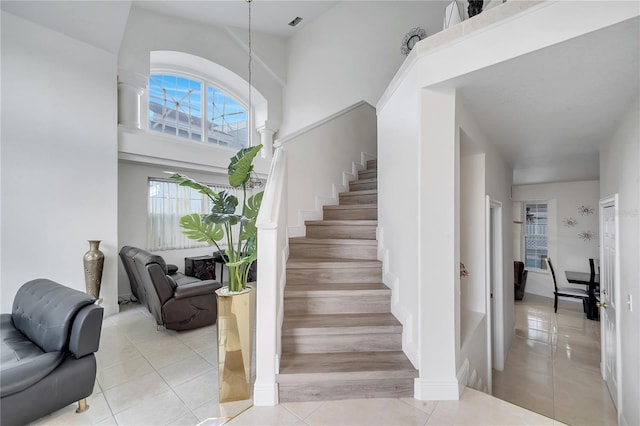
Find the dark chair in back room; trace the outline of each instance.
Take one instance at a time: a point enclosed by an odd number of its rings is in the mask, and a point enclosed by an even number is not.
[[[547,264],[551,273],[553,279],[554,289],[554,312],[557,312],[558,301],[558,297],[578,298],[583,300],[583,305],[585,305],[585,300],[588,300],[589,296],[588,291],[582,289],[570,287],[559,287],[557,284],[555,272],[550,258],[547,257],[543,259]]]
[[[514,296],[515,300],[523,300],[528,272],[525,268],[524,262],[518,261],[514,261]]]

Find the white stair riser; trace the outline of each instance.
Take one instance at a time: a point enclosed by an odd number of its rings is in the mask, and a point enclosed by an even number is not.
[[[362,225],[358,226],[346,225],[306,225],[306,236],[309,238],[328,238],[363,239],[367,239],[372,240],[376,238],[376,226],[372,225]]]
[[[290,244],[290,258],[329,258],[352,259],[362,259],[375,260],[377,257],[377,247],[370,245],[355,245],[351,244],[347,245],[333,244]]]
[[[285,292],[285,315],[290,314],[296,315],[305,314],[331,314],[354,313],[384,313],[390,311],[390,295],[368,296],[362,296],[350,297],[347,295],[342,296],[320,297],[287,297]]]
[[[362,380],[340,381],[315,381],[296,383],[279,384],[279,396],[280,402],[292,402],[351,399],[380,398],[397,398],[412,397],[414,390],[414,379],[386,379],[382,380]]]
[[[362,333],[358,334],[314,335],[282,336],[282,349],[283,353],[330,353],[360,351],[396,351],[401,350],[401,333],[373,333],[371,334]]]
[[[329,269],[322,268],[314,269],[288,269],[286,274],[287,284],[312,284],[333,283],[366,282],[382,282],[382,270],[379,266],[374,268],[351,268]]]

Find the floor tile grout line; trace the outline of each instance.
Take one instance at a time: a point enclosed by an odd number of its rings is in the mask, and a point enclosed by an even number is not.
[[[288,411],[292,414],[299,418],[303,421],[307,419],[314,413],[319,410],[322,406],[326,405],[326,401],[321,401],[323,402],[310,412],[306,417],[302,418],[291,410],[286,406],[287,402],[282,403],[278,404],[281,405]]]

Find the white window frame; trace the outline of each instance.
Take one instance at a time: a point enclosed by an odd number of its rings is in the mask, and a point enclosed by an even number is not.
[[[144,115],[149,132],[183,140],[210,145],[237,151],[240,148],[244,148],[249,146],[249,133],[254,128],[253,123],[254,114],[250,114],[248,103],[245,98],[236,93],[223,83],[211,76],[194,71],[188,68],[176,65],[157,65],[150,68],[149,80],[152,75],[167,75],[180,77],[192,80],[198,82],[201,86],[201,111],[200,142],[188,137],[179,136],[152,129],[148,127],[148,116],[150,108],[150,96],[146,97],[145,111]],[[247,117],[246,121],[247,133],[247,138],[244,145],[239,147],[235,146],[228,147],[224,144],[209,142],[207,120],[209,108],[208,97],[208,90],[210,86],[228,96],[244,108]]]
[[[523,201],[522,215],[523,214],[522,220],[523,224],[522,243],[522,252],[526,270],[541,271],[546,270],[546,264],[540,259],[541,267],[539,268],[528,265],[526,241],[528,236],[533,235],[544,235],[546,238],[546,256],[548,257],[550,252],[549,241],[549,227],[550,223],[549,208],[550,204],[548,200],[532,200],[528,201]],[[546,207],[546,234],[532,234],[527,231],[527,205],[544,204]]]

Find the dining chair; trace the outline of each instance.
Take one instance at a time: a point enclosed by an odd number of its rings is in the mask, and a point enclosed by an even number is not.
[[[565,297],[583,299],[583,307],[586,301],[589,297],[588,291],[582,289],[570,287],[558,287],[554,269],[552,265],[551,259],[547,257],[544,259],[548,266],[548,268],[551,272],[552,277],[554,285],[554,312],[557,312],[558,301],[558,297]]]
[[[590,272],[590,276],[592,281],[594,279],[595,275],[600,273],[600,268],[599,259],[589,258]]]

